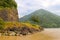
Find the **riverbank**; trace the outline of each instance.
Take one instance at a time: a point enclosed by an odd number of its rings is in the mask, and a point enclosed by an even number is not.
[[[24,36],[0,36],[0,40],[60,40],[60,28],[48,28],[44,30],[44,31],[33,34]]]

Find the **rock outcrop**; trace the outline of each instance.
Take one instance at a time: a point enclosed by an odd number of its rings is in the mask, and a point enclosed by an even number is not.
[[[0,33],[3,33],[3,35],[8,36],[15,36],[26,35],[33,34],[38,32],[43,31],[43,29],[41,30],[42,29],[37,29],[25,27],[15,27],[9,28],[9,27],[5,29],[2,31],[0,31]]]
[[[5,21],[18,21],[18,14],[17,9],[17,5],[15,1],[16,0],[7,0],[9,1],[5,0],[0,0],[0,18],[1,18]]]
[[[18,14],[17,9],[11,8],[4,8],[0,9],[0,17],[5,21],[18,21]]]

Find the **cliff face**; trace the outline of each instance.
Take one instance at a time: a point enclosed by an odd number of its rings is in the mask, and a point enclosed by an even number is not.
[[[0,18],[1,18],[5,21],[18,21],[18,14],[17,9],[13,8],[1,8],[0,11]]]
[[[7,0],[9,1],[5,0],[0,0],[0,18],[1,18],[5,21],[18,21],[18,17],[17,6],[17,2],[16,4],[15,0]]]

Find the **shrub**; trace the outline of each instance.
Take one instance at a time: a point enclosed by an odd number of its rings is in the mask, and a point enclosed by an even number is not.
[[[30,28],[39,29],[40,26],[35,24],[27,23],[21,23],[24,25]]]
[[[41,27],[39,25],[28,23],[26,21],[26,23],[14,22],[5,22],[5,28],[11,27],[9,28],[18,27],[16,28],[21,27],[26,27],[30,28],[39,29]]]
[[[17,5],[15,1],[13,0],[0,0],[0,7],[5,7],[3,8],[7,7],[11,7],[10,8],[12,7],[17,8]]]
[[[7,22],[9,21],[5,22],[5,28],[11,27],[9,28],[16,27],[20,27],[20,22]]]
[[[0,30],[4,29],[4,23],[3,19],[0,18]]]

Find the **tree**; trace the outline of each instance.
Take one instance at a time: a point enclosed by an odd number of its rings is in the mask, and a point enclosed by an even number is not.
[[[40,22],[40,20],[39,16],[37,16],[33,15],[32,17],[31,15],[31,19],[35,22]]]
[[[15,1],[13,0],[0,0],[0,7],[5,7],[3,8],[8,7],[13,8],[11,7],[16,8],[17,8],[17,5]]]

